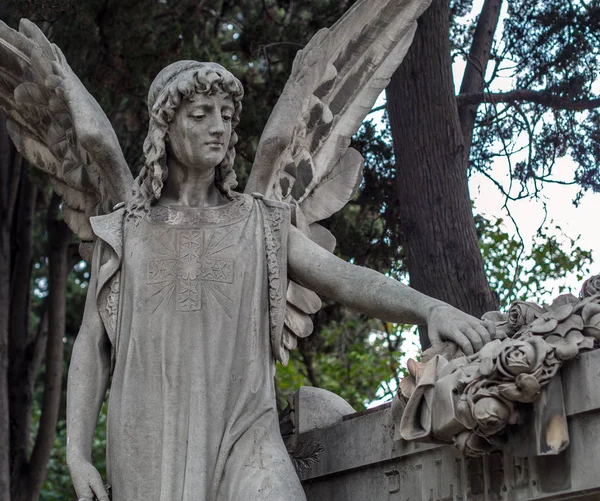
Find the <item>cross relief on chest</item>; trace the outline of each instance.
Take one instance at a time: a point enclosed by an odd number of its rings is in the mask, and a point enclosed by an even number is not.
[[[164,299],[169,299],[175,294],[176,311],[193,311],[202,309],[202,296],[208,294],[227,311],[227,305],[231,300],[227,289],[221,284],[229,284],[233,283],[234,261],[222,258],[221,253],[232,245],[228,238],[229,232],[218,234],[214,231],[204,230],[175,230],[175,236],[169,239],[157,238],[155,244],[162,248],[163,258],[149,260],[147,264],[147,285],[165,285],[152,295],[161,294],[161,299],[157,304],[162,303]]]

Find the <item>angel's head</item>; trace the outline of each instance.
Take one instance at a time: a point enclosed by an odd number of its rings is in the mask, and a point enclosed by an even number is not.
[[[219,64],[190,61],[179,61],[168,66],[159,73],[151,85],[148,97],[148,104],[150,120],[148,134],[144,142],[145,163],[135,183],[133,196],[130,205],[130,213],[135,214],[146,210],[160,198],[163,186],[168,176],[168,155],[175,155],[183,166],[197,162],[215,168],[215,184],[225,197],[232,199],[232,191],[237,185],[233,167],[237,137],[234,129],[238,124],[242,106],[243,88],[239,80]],[[203,130],[204,124],[200,122],[195,131],[199,134],[213,134],[214,138],[201,141],[186,134],[184,130],[189,121],[194,120],[210,106],[221,114],[224,121],[223,130]],[[219,148],[219,140],[219,136],[224,144]]]

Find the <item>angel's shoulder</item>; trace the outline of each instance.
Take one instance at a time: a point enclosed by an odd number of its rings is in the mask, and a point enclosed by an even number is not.
[[[269,233],[282,240],[287,240],[287,236],[291,225],[295,224],[295,205],[280,201],[267,198],[259,193],[252,193],[250,196],[254,199],[256,204],[260,207],[266,225],[270,229]]]
[[[124,222],[126,211],[125,206],[119,204],[113,212],[103,215],[90,217],[90,222],[94,235],[99,239],[105,242],[118,252],[122,247]]]
[[[243,195],[246,196],[250,196],[264,207],[279,212],[289,213],[294,220],[297,206],[295,202],[289,203],[281,201],[268,198],[263,195],[259,193],[253,193],[250,195]]]

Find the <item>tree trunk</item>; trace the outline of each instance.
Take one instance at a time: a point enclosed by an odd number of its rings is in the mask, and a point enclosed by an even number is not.
[[[464,139],[461,131],[452,78],[449,36],[449,24],[450,14],[447,0],[435,0],[421,18],[414,41],[404,61],[393,77],[387,89],[388,107],[397,166],[397,180],[400,220],[411,286],[424,293],[445,301],[475,316],[498,307],[497,299],[490,289],[485,274],[474,223],[468,189]],[[426,335],[421,329],[421,340],[424,348],[429,345]]]
[[[22,477],[27,468],[30,435],[30,426],[36,373],[31,362],[34,358],[35,346],[31,341],[29,333],[29,306],[30,282],[33,253],[33,226],[37,191],[29,179],[26,168],[21,175],[11,235],[11,260],[9,330],[9,366],[8,370],[9,388],[11,496],[14,501],[22,499],[17,495],[21,488]]]
[[[55,194],[52,201],[47,222],[49,245],[48,255],[49,267],[49,291],[45,311],[35,334],[31,336],[29,328],[29,302],[33,248],[33,223],[36,205],[37,189],[29,180],[26,166],[12,145],[2,121],[0,125],[0,187],[1,191],[0,256],[0,443],[7,445],[0,449],[0,499],[16,501],[37,501],[45,475],[47,462],[53,446],[60,404],[63,362],[63,338],[65,330],[66,302],[66,281],[69,268],[71,233],[63,221],[57,218],[60,200]],[[44,349],[46,353],[43,402],[38,434],[30,457],[30,431],[35,382]]]
[[[0,115],[0,444],[4,444],[0,448],[0,496],[2,500],[10,501],[10,470],[9,449],[6,445],[10,443],[9,412],[8,385],[8,353],[10,294],[10,281],[11,251],[10,246],[11,222],[10,191],[14,148],[7,135],[4,117]]]
[[[69,271],[68,252],[72,234],[63,220],[57,217],[61,199],[54,193],[48,213],[47,222],[49,245],[49,285],[48,308],[48,335],[46,345],[44,388],[41,416],[37,436],[29,464],[27,480],[27,495],[22,498],[28,501],[37,501],[46,472],[46,467],[52,448],[56,432],[56,428],[59,412],[61,394],[63,355],[63,337],[65,333],[67,276]]]

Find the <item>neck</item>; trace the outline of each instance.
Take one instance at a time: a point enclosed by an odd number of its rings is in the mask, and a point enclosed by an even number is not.
[[[168,162],[168,178],[163,188],[160,200],[162,204],[192,207],[215,206],[222,205],[228,201],[216,186],[214,181],[215,175],[215,168],[207,169],[190,169],[183,166],[178,161],[174,160]]]

